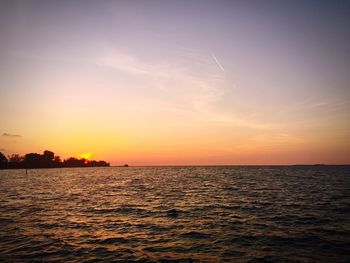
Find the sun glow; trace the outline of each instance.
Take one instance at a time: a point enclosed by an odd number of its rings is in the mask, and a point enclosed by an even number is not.
[[[0,1],[1,35],[0,53],[1,63],[0,78],[0,150],[5,156],[35,152],[42,153],[49,148],[66,160],[72,156],[85,162],[104,160],[118,166],[127,163],[131,166],[153,165],[298,164],[315,163],[350,164],[350,73],[350,51],[348,1],[338,1],[334,5],[325,1],[290,1],[285,5],[276,1],[266,1],[257,5],[240,1],[207,1],[198,6],[184,1],[155,1],[147,5],[140,1],[91,1],[87,3],[64,1],[58,5],[36,1]],[[84,6],[84,12],[78,12],[80,6]],[[182,14],[179,22],[176,14]]]
[[[93,155],[91,152],[85,152],[81,154],[79,154],[79,158],[82,158],[87,160],[91,160]]]

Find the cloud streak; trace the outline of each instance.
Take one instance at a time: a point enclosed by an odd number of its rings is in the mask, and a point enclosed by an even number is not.
[[[3,133],[2,136],[4,137],[17,138],[21,138],[22,136],[17,134]]]
[[[169,95],[170,100],[177,98],[187,105],[191,105],[194,110],[201,111],[207,108],[214,102],[220,100],[224,93],[218,81],[213,79],[200,77],[191,74],[190,68],[174,66],[170,64],[164,63],[149,64],[133,56],[126,54],[115,52],[112,53],[99,59],[96,64],[101,67],[109,67],[124,73],[131,74],[135,77],[142,79],[145,84],[149,87],[153,87]]]
[[[212,58],[221,71],[225,70],[214,54],[207,56],[208,60],[203,60],[200,66],[197,64],[197,60],[192,60],[191,54],[187,65],[177,65],[160,62],[150,64],[134,56],[124,53],[116,52],[110,50],[107,55],[98,58],[96,62],[97,66],[106,68],[110,68],[133,76],[133,79],[137,78],[141,80],[147,88],[153,88],[159,90],[161,94],[166,95],[166,101],[161,97],[163,99],[158,106],[161,105],[162,110],[169,109],[173,111],[178,110],[182,112],[187,112],[185,116],[192,116],[192,123],[199,123],[217,125],[230,125],[250,128],[255,129],[267,129],[271,127],[271,124],[259,123],[236,115],[232,113],[223,112],[216,107],[225,94],[226,90],[224,77],[213,72]],[[200,67],[203,74],[199,75],[194,74],[193,67]],[[146,109],[157,107],[157,105],[151,105]],[[138,111],[143,107],[138,106]]]
[[[225,71],[224,67],[223,67],[219,61],[214,54],[211,54],[214,60],[218,66],[222,71]]]

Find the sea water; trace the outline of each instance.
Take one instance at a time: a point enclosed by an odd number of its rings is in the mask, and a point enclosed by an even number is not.
[[[0,261],[5,262],[176,262],[350,262],[350,166],[307,166],[263,167],[127,167],[40,169],[27,170],[0,170]]]

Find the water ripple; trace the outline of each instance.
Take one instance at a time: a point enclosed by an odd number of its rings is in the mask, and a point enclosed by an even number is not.
[[[23,170],[0,170],[0,261],[5,262],[192,262],[350,262],[350,166],[298,166],[292,167],[151,167],[46,169],[30,170],[27,176]]]

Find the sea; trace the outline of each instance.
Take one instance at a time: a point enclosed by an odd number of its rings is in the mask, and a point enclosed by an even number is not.
[[[134,167],[72,168],[19,170],[0,170],[0,262],[350,262],[350,166],[315,165],[311,166],[278,166]]]

